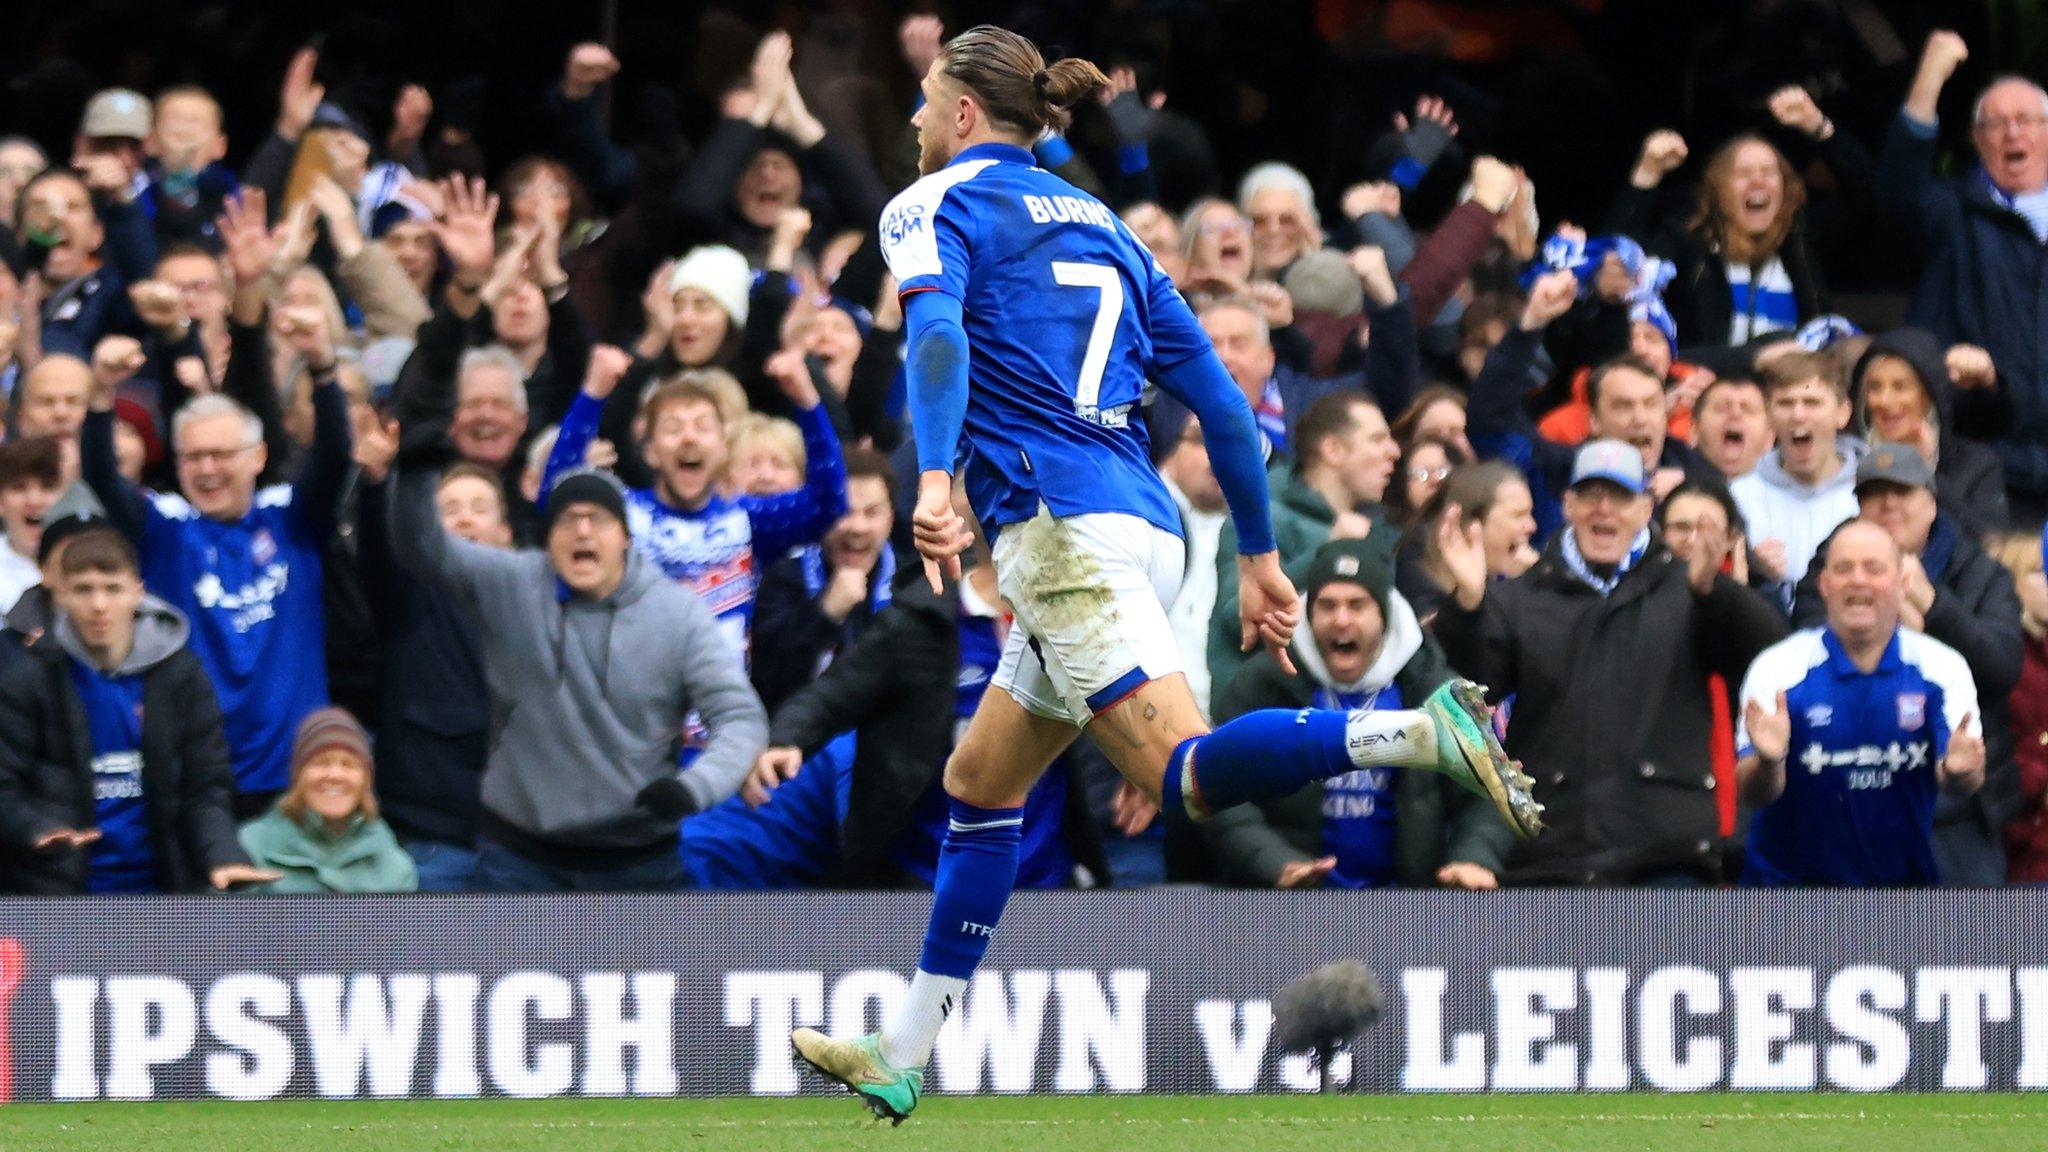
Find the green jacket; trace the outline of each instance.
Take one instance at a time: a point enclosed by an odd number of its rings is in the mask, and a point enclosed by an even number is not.
[[[1434,887],[1436,870],[1448,862],[1471,862],[1501,874],[1514,834],[1491,807],[1434,771],[1401,770],[1396,787],[1396,860],[1401,885]],[[1322,786],[1318,781],[1286,796],[1227,809],[1201,825],[1217,882],[1247,886],[1271,886],[1284,864],[1322,856]],[[1292,650],[1298,673],[1287,675],[1268,651],[1256,654],[1233,680],[1217,691],[1213,712],[1218,723],[1261,708],[1297,709],[1313,707],[1321,665],[1304,621]],[[1415,624],[1413,612],[1397,594],[1392,594],[1387,644],[1397,660],[1403,650],[1410,653],[1391,678],[1408,707],[1415,707],[1453,675],[1441,648]]]
[[[1280,466],[1269,472],[1269,483],[1273,486],[1272,515],[1274,534],[1283,570],[1299,588],[1318,548],[1328,540],[1337,515],[1325,499],[1301,480],[1290,466]],[[1211,617],[1207,656],[1213,696],[1232,680],[1248,657],[1240,648],[1237,535],[1234,522],[1227,522],[1220,537],[1216,556],[1217,576],[1216,598]],[[1377,507],[1365,510],[1377,528],[1371,537],[1392,549],[1398,534],[1378,531],[1382,518]]]
[[[338,835],[330,831],[322,818],[308,811],[296,822],[275,808],[240,828],[239,839],[255,866],[284,873],[281,878],[259,889],[271,893],[384,893],[416,891],[418,882],[414,862],[382,820],[370,820],[358,813]]]

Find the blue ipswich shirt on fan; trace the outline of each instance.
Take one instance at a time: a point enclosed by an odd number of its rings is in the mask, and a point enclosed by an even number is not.
[[[204,517],[180,495],[145,493],[122,480],[113,466],[111,412],[89,412],[81,438],[81,472],[123,532],[138,540],[144,586],[182,612],[190,624],[189,646],[202,663],[219,698],[240,793],[281,791],[289,781],[290,753],[298,724],[306,714],[328,703],[322,553],[335,528],[339,495],[351,469],[347,400],[331,381],[314,388],[315,438],[294,484],[259,488],[247,513],[229,522]]]
[[[628,526],[636,548],[670,577],[693,589],[724,626],[741,652],[745,652],[761,569],[796,547],[817,541],[845,512],[845,473],[841,449],[826,409],[821,403],[795,413],[806,452],[806,476],[803,488],[770,496],[743,494],[728,497],[713,490],[704,506],[694,511],[673,508],[652,489],[630,489],[627,493]],[[596,435],[604,403],[580,391],[563,419],[542,480],[544,494],[560,475],[581,465],[590,442]]]
[[[144,684],[141,675],[106,675],[72,658],[70,672],[89,728],[96,828],[101,837],[91,845],[87,890],[95,894],[158,892],[158,887],[143,795],[140,743]]]
[[[920,293],[937,292],[960,302],[969,353],[963,453],[960,460],[936,457],[954,447],[920,420],[920,468],[948,470],[963,464],[968,498],[987,531],[1036,516],[1041,501],[1057,518],[1094,513],[1129,513],[1178,536],[1182,530],[1176,507],[1151,463],[1139,406],[1147,373],[1187,362],[1212,347],[1184,302],[1145,249],[1107,207],[1034,164],[1031,152],[1012,144],[986,143],[964,149],[948,166],[910,186],[890,203],[880,223],[883,253],[907,303]],[[1243,539],[1247,552],[1270,550],[1270,541]]]
[[[1791,725],[1783,793],[1753,816],[1743,882],[1750,885],[1891,886],[1933,884],[1939,879],[1931,842],[1939,763],[1955,728],[1978,707],[1974,681],[1961,655],[1919,632],[1897,629],[1873,672],[1858,671],[1831,629],[1812,627],[1761,652],[1745,676],[1740,698],[1774,709],[1778,692],[1785,692]],[[1738,755],[1752,755],[1745,730],[1738,726]]]
[[[1397,882],[1396,829],[1398,767],[1376,767],[1351,771],[1323,780],[1323,854],[1336,858],[1336,867],[1323,881],[1325,887],[1361,888],[1390,886]],[[1396,710],[1404,707],[1398,686],[1389,685],[1378,692],[1338,692],[1325,688],[1317,691],[1314,708],[1349,711]]]

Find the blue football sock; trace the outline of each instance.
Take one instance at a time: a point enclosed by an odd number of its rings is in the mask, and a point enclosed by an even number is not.
[[[1199,821],[1222,809],[1248,801],[1291,794],[1311,782],[1346,773],[1356,767],[1347,749],[1348,712],[1322,709],[1264,709],[1239,716],[1210,733],[1182,742],[1170,757],[1162,789],[1165,811]]]
[[[1015,881],[1021,845],[1022,808],[985,809],[949,796],[950,820],[936,869],[933,907],[919,966],[921,972],[968,980],[985,952]]]

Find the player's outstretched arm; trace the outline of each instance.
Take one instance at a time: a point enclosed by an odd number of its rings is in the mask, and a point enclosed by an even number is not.
[[[957,580],[961,572],[959,556],[971,544],[971,534],[951,504],[952,473],[965,420],[968,396],[968,348],[960,300],[942,291],[922,291],[905,297],[907,391],[920,470],[919,493],[912,518],[914,540],[934,592],[942,592],[944,576]]]

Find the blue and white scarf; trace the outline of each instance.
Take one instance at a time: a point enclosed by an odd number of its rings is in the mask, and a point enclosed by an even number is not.
[[[1646,553],[1652,536],[1646,526],[1633,541],[1629,551],[1616,566],[1612,575],[1604,578],[1594,573],[1578,548],[1575,531],[1568,527],[1560,536],[1561,554],[1562,561],[1575,577],[1604,597],[1610,596],[1623,578]]]

